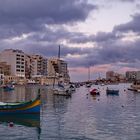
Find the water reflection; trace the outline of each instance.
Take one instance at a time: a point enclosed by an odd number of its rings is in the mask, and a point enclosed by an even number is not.
[[[14,124],[23,125],[29,127],[40,127],[40,115],[38,114],[18,114],[14,115],[0,115],[0,122],[3,123],[8,123],[12,122]]]
[[[0,129],[1,139],[5,139],[11,136],[14,140],[17,139],[35,139],[49,140],[66,140],[82,139],[89,140],[98,139],[96,140],[105,139],[105,140],[112,139],[139,139],[140,123],[139,121],[140,117],[140,94],[135,93],[127,90],[127,85],[119,84],[121,85],[114,85],[114,87],[118,86],[120,92],[118,96],[106,96],[106,90],[107,86],[98,86],[92,85],[91,89],[94,87],[98,88],[99,87],[101,92],[99,96],[91,96],[89,93],[90,89],[83,87],[77,89],[75,93],[73,93],[71,98],[67,98],[62,96],[54,96],[51,90],[45,87],[41,87],[41,100],[42,104],[41,107],[41,111],[39,121],[34,115],[25,117],[19,116],[15,117],[9,116],[8,119],[5,117],[0,117]],[[8,93],[0,92],[0,101],[20,101],[29,100],[35,98],[39,87],[33,86],[28,86],[24,87],[17,87],[13,92]],[[11,131],[11,129],[4,129],[4,123],[8,123],[13,122],[16,127],[13,127],[15,131]],[[108,87],[113,87],[113,85],[108,85]]]
[[[12,91],[4,92],[2,89],[0,92],[0,101],[3,102],[15,102],[28,101],[35,98],[37,94],[38,88],[38,87],[33,86],[35,87],[23,86],[18,86],[14,88],[16,89]]]
[[[28,139],[29,137],[33,139],[40,139],[41,131],[40,118],[40,114],[15,114],[13,115],[0,115],[0,130],[3,135],[2,139],[7,139],[5,138],[10,137],[14,135],[14,139],[19,139],[19,137],[22,137],[24,139]],[[41,87],[29,86],[16,86],[14,91],[4,92],[2,89],[0,92],[0,101],[3,102],[17,102],[28,101],[32,99],[36,98],[38,91],[38,89]],[[7,126],[7,134],[6,134],[3,127],[6,126]],[[14,133],[15,132],[14,134],[11,134],[11,129],[10,131],[11,126]],[[22,129],[22,133],[24,133],[25,134],[21,136],[20,134],[19,134]],[[2,130],[1,128],[2,126]],[[2,132],[3,130],[4,132]]]

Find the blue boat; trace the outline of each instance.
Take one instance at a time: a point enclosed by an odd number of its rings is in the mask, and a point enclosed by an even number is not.
[[[40,94],[38,94],[37,98],[33,100],[25,102],[19,103],[6,103],[0,102],[0,114],[27,114],[25,113],[30,114],[36,114],[40,113]]]
[[[119,90],[115,89],[108,89],[107,87],[106,92],[106,94],[109,95],[119,95]]]

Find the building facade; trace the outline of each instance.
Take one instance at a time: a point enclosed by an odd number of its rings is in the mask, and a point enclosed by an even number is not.
[[[10,64],[10,74],[14,76],[21,77],[25,77],[25,56],[24,52],[20,50],[7,49],[3,51],[0,53],[0,62],[6,62],[9,66]]]
[[[126,73],[126,77],[128,81],[131,81],[140,80],[140,71],[127,71]]]
[[[63,60],[61,60],[57,58],[52,58],[48,59],[48,67],[47,65],[48,71],[47,69],[48,73],[48,77],[55,77],[59,78],[59,80],[65,83],[69,83],[70,81],[70,79],[68,69],[67,62]]]
[[[40,55],[31,55],[31,59],[30,57],[31,61],[30,59],[31,67],[31,75],[32,77],[36,76],[40,76],[38,75],[43,76],[47,76],[47,59]]]

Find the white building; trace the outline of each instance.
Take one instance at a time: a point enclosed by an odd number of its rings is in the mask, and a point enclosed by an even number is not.
[[[6,62],[8,65],[11,65],[11,75],[19,77],[25,77],[25,56],[24,52],[20,50],[7,49],[3,51],[0,53],[0,61]]]

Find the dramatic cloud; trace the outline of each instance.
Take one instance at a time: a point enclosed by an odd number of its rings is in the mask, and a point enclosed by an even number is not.
[[[135,2],[135,0],[121,0],[119,1],[126,2]]]
[[[138,13],[132,16],[132,18],[133,18],[130,22],[116,26],[114,29],[114,31],[127,32],[131,31],[136,32],[140,32],[140,13]]]
[[[89,4],[84,0],[33,0],[26,0],[28,1],[22,0],[3,0],[5,1],[0,1],[0,29],[1,33],[0,37],[6,38],[10,36],[17,36],[24,33],[29,33],[32,31],[36,32],[37,31],[44,30],[45,26],[45,24],[67,24],[74,23],[78,21],[85,21],[88,16],[90,11],[98,8],[95,5]]]

